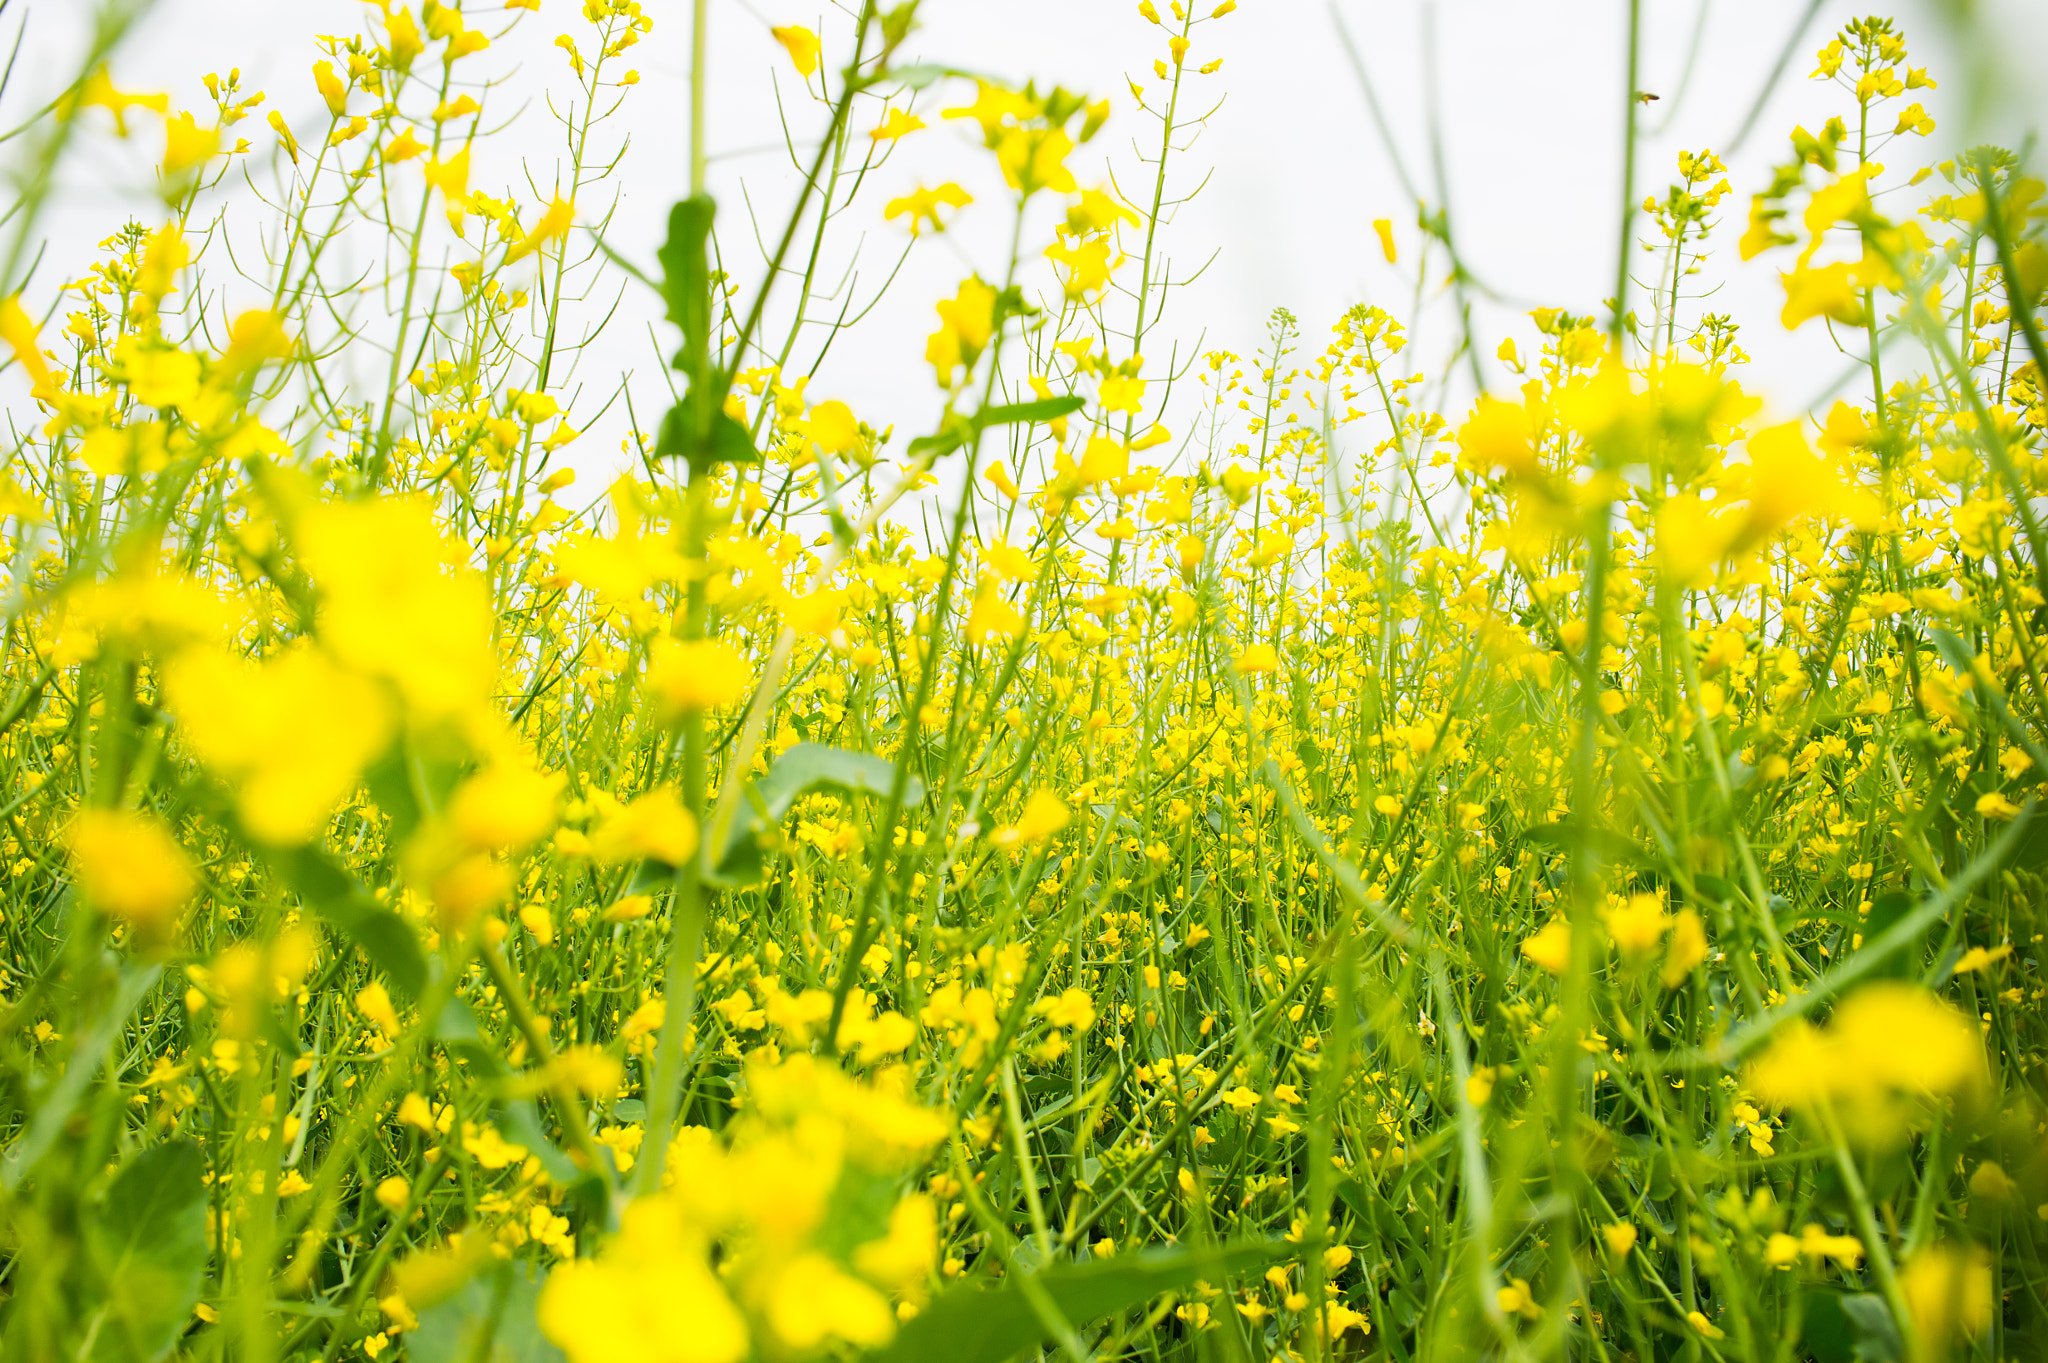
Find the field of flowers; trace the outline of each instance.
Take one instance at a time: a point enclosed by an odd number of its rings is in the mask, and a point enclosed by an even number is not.
[[[1818,52],[1839,116],[1793,133],[1770,183],[1736,188],[1706,149],[1616,212],[1624,248],[1607,314],[1537,310],[1540,354],[1470,333],[1444,373],[1420,373],[1404,320],[1361,304],[1320,342],[1279,312],[1264,340],[1169,367],[1156,356],[1161,205],[1237,6],[1139,5],[1158,35],[1113,117],[1156,153],[1113,190],[1070,170],[1112,102],[904,63],[916,0],[774,33],[830,122],[786,221],[749,226],[703,193],[704,0],[697,0],[691,183],[657,259],[633,261],[602,238],[616,150],[606,130],[652,16],[636,0],[374,3],[358,34],[306,40],[326,124],[293,127],[231,73],[199,111],[118,84],[118,14],[79,80],[19,136],[0,333],[18,389],[0,492],[5,624],[0,724],[0,1353],[9,1359],[653,1363],[1059,1359],[1997,1360],[2039,1357],[2048,1338],[2048,1022],[2043,1016],[2048,518],[2048,196],[2008,151],[1940,149],[1897,27],[1858,20]],[[923,356],[944,415],[913,436],[806,389],[827,232],[937,234],[963,213],[996,217],[1013,245],[937,301]],[[660,294],[673,385],[639,390],[617,482],[579,485],[566,308],[603,277]],[[160,214],[114,228],[81,278],[25,286],[56,167],[115,138],[162,139]],[[556,24],[564,150],[552,194],[473,183],[508,24]],[[1844,401],[1774,424],[1744,389],[1740,326],[1793,328],[1858,366]],[[943,183],[878,206],[854,197],[875,162],[951,136],[986,147],[994,191]],[[1379,222],[1386,257],[1455,298],[1468,282],[1447,223]],[[1777,269],[1782,317],[1697,312],[1700,269]],[[1707,227],[1747,204],[1740,256],[1706,265]],[[218,218],[228,182],[266,187]]]

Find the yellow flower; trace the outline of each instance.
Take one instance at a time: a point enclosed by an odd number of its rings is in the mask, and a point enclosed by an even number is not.
[[[885,220],[908,216],[908,226],[913,236],[919,235],[921,224],[928,221],[933,231],[943,231],[945,226],[938,211],[943,206],[963,208],[972,202],[972,196],[956,183],[946,182],[934,188],[921,187],[904,196],[888,201],[884,209]]]
[[[927,339],[926,360],[934,366],[940,386],[951,388],[956,368],[971,368],[994,334],[996,290],[975,276],[962,281],[953,299],[939,302],[936,306],[942,325]]]
[[[617,812],[590,836],[591,853],[601,862],[619,862],[645,858],[675,865],[685,863],[698,847],[699,833],[696,820],[666,786],[647,793]]]
[[[1745,1086],[1771,1104],[1841,1104],[1851,1136],[1883,1142],[1896,1133],[1904,1114],[1898,1107],[1899,1098],[1950,1093],[1977,1083],[1984,1071],[1981,1036],[1969,1020],[1931,993],[1908,983],[1884,982],[1865,986],[1838,1005],[1827,1029],[1816,1029],[1799,1020],[1786,1023],[1770,1046],[1752,1065]]]
[[[347,86],[335,73],[332,64],[322,60],[313,66],[312,72],[317,89],[330,110],[331,115],[338,119],[345,114]]]
[[[829,400],[812,407],[808,424],[808,433],[813,444],[825,455],[838,455],[855,446],[860,438],[859,422],[846,402]]]
[[[1092,1026],[1096,1018],[1096,1013],[1090,994],[1078,988],[1068,987],[1059,997],[1042,999],[1034,1005],[1032,1011],[1043,1018],[1054,1027],[1085,1031]]]
[[[1001,847],[1014,847],[1044,842],[1066,827],[1072,818],[1072,812],[1067,803],[1049,790],[1040,789],[1033,792],[1026,802],[1025,808],[1015,824],[999,829],[991,835],[991,841]]]
[[[793,26],[771,27],[771,36],[784,47],[799,74],[807,78],[817,70],[821,48],[818,36],[806,27]]]
[[[556,196],[531,229],[523,234],[506,254],[505,264],[512,264],[533,253],[549,242],[564,239],[573,223],[575,208],[573,201]]]
[[[1624,1258],[1633,1250],[1638,1238],[1638,1230],[1634,1225],[1627,1223],[1617,1223],[1606,1226],[1601,1229],[1602,1238],[1609,1252],[1617,1258]]]
[[[874,142],[893,141],[911,132],[923,129],[927,126],[922,119],[900,108],[890,108],[881,124],[870,131],[869,136]]]
[[[1101,381],[1098,390],[1098,400],[1104,411],[1118,411],[1136,414],[1141,410],[1148,381],[1133,376],[1111,375]]]
[[[1520,405],[1482,396],[1457,434],[1461,464],[1475,472],[1502,470],[1516,477],[1530,477],[1540,472],[1531,443],[1528,415]]]
[[[426,144],[420,142],[410,127],[401,130],[399,134],[383,147],[380,158],[387,164],[408,160],[423,154],[427,149]]]
[[[2002,792],[1992,791],[1978,797],[1974,806],[1976,812],[1981,816],[1994,819],[2007,820],[2016,816],[2020,811],[2020,807],[2012,803]]]
[[[999,584],[992,578],[983,583],[977,594],[964,631],[971,643],[980,643],[990,638],[1013,639],[1021,637],[1027,628],[1022,612],[1003,597]]]
[[[1263,642],[1250,645],[1238,653],[1233,664],[1236,671],[1245,676],[1267,675],[1277,672],[1282,663],[1273,644]]]
[[[1521,943],[1520,953],[1554,975],[1562,975],[1568,969],[1571,955],[1571,927],[1564,919],[1552,919],[1539,931]]]
[[[746,1324],[710,1267],[706,1240],[687,1225],[679,1202],[666,1194],[634,1200],[622,1213],[619,1233],[597,1258],[573,1260],[555,1267],[542,1290],[537,1315],[541,1331],[576,1363],[736,1363],[750,1351]]]
[[[166,826],[152,816],[132,810],[86,809],[73,820],[65,836],[80,890],[94,907],[129,924],[140,942],[150,946],[165,941],[175,929],[179,912],[197,886],[189,859]]]
[[[1609,937],[1625,957],[1635,958],[1645,956],[1661,942],[1665,928],[1671,921],[1659,896],[1652,894],[1635,894],[1617,906],[1611,906],[1603,911],[1602,918]]]
[[[1397,250],[1391,220],[1382,218],[1374,220],[1372,225],[1380,243],[1385,260],[1389,265],[1397,262]]]
[[[364,674],[387,678],[415,711],[428,720],[468,715],[489,704],[498,677],[490,597],[483,579],[464,568],[451,567],[458,555],[445,541],[427,505],[418,499],[382,499],[321,505],[301,518],[296,537],[300,556],[320,597],[319,636],[336,657]]]
[[[391,708],[379,686],[336,667],[321,654],[302,648],[259,663],[207,650],[188,650],[166,666],[164,686],[183,739],[205,764],[232,786],[242,827],[258,841],[278,845],[298,844],[312,838],[355,784],[364,766],[383,749],[394,725]]]
[[[1694,909],[1686,908],[1672,918],[1672,930],[1660,976],[1661,983],[1667,988],[1675,988],[1700,964],[1707,959],[1709,949],[1702,918]]]
[[[752,671],[744,656],[732,644],[720,639],[690,640],[658,638],[650,653],[647,684],[651,694],[668,714],[696,713],[724,708],[746,697],[753,688]]]
[[[168,178],[175,178],[202,164],[218,152],[221,140],[217,129],[199,127],[191,113],[187,110],[166,122],[166,145],[163,157],[163,173]]]
[[[357,1012],[374,1025],[388,1038],[396,1038],[403,1029],[387,990],[381,982],[372,981],[355,995],[354,1002]]]
[[[464,781],[450,801],[448,813],[451,826],[471,846],[493,850],[521,849],[545,836],[555,825],[557,797],[565,781],[561,773],[540,774],[517,762],[500,761]]]
[[[410,1185],[405,1178],[393,1175],[380,1181],[373,1192],[377,1202],[391,1212],[395,1214],[403,1210],[410,1198]]]
[[[766,1305],[770,1326],[784,1343],[799,1350],[812,1350],[832,1339],[870,1348],[885,1344],[894,1336],[896,1321],[887,1301],[878,1291],[843,1271],[822,1253],[802,1253],[779,1270],[768,1293]]]
[[[131,108],[144,108],[163,116],[168,111],[168,97],[163,93],[133,94],[121,92],[113,84],[107,63],[99,63],[71,94],[59,101],[57,108],[60,117],[73,118],[78,110],[85,107],[99,107],[107,109],[113,116],[118,134],[123,137],[129,135],[125,117]]]
[[[48,390],[52,385],[53,375],[48,362],[41,349],[35,322],[22,307],[18,293],[0,301],[0,341],[6,344],[27,373],[35,390]]]
[[[1902,1289],[1911,1308],[1911,1319],[1927,1356],[1942,1356],[1960,1339],[1975,1339],[1991,1325],[1998,1304],[1989,1255],[1984,1247],[1936,1243],[1918,1252],[1900,1274]]]

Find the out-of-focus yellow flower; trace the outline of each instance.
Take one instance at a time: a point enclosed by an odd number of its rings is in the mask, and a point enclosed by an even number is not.
[[[1522,942],[1520,948],[1522,954],[1553,975],[1561,975],[1569,968],[1571,953],[1571,927],[1564,919],[1552,919],[1534,934]]]
[[[166,145],[162,163],[164,175],[172,180],[199,166],[218,152],[221,138],[217,129],[199,127],[190,111],[185,111],[166,122]]]
[[[991,834],[991,841],[1002,847],[1014,847],[1042,843],[1057,834],[1071,822],[1072,811],[1065,801],[1049,790],[1041,789],[1034,791],[1027,800],[1024,809],[1016,822]]]
[[[1927,1356],[1940,1357],[1961,1340],[1975,1339],[1990,1326],[1997,1304],[1989,1253],[1984,1247],[1937,1244],[1923,1249],[1908,1262],[1900,1276],[1903,1291],[1911,1310],[1911,1319]]]
[[[1603,911],[1602,920],[1610,939],[1625,957],[1636,959],[1646,956],[1658,946],[1671,920],[1660,897],[1654,894],[1636,894],[1617,904],[1612,904]]]
[[[957,183],[947,182],[933,188],[920,187],[907,195],[888,201],[884,209],[885,219],[908,217],[908,226],[913,236],[919,235],[923,224],[928,222],[933,231],[943,231],[946,225],[940,215],[940,207],[963,208],[972,202],[972,196]]]
[[[536,1312],[541,1331],[576,1363],[617,1363],[627,1359],[650,1363],[736,1363],[748,1353],[749,1339],[745,1321],[710,1267],[706,1235],[688,1225],[676,1198],[661,1195],[636,1199],[622,1212],[619,1233],[598,1257],[561,1264],[548,1276]]]
[[[129,924],[139,943],[150,946],[163,943],[175,931],[179,913],[197,886],[189,858],[164,824],[152,816],[132,810],[88,809],[80,812],[65,834],[79,888],[92,906]]]
[[[744,656],[731,643],[716,639],[690,640],[659,638],[650,652],[647,687],[660,706],[669,714],[699,713],[732,705],[749,694],[753,685],[752,671]]]
[[[1397,249],[1391,220],[1384,218],[1374,220],[1372,225],[1377,236],[1386,262],[1391,265],[1397,262]]]
[[[537,251],[547,244],[564,239],[574,221],[575,206],[573,201],[556,196],[531,229],[525,232],[506,253],[505,264],[510,265]]]
[[[1782,1105],[1832,1105],[1844,1110],[1845,1124],[1852,1138],[1882,1143],[1898,1132],[1908,1114],[1900,1105],[1916,1097],[1946,1094],[1970,1088],[1983,1078],[1983,1043],[1971,1022],[1929,991],[1905,983],[1885,982],[1865,986],[1839,1005],[1825,1030],[1796,1019],[1786,1024],[1771,1045],[1751,1066],[1745,1085],[1764,1102]]]
[[[384,692],[375,683],[336,667],[320,653],[302,648],[259,662],[208,650],[190,650],[173,660],[165,669],[165,687],[183,739],[207,766],[231,785],[241,826],[260,842],[283,845],[301,843],[315,836],[335,807],[355,785],[364,766],[383,749],[392,731],[394,714]]]
[[[970,370],[993,335],[996,290],[975,276],[962,281],[953,299],[940,301],[936,306],[942,325],[927,340],[926,358],[933,366],[941,386],[951,388],[956,370],[964,367]]]
[[[602,862],[618,862],[644,858],[679,866],[697,850],[699,836],[697,821],[669,788],[662,787],[643,795],[618,811],[589,837],[593,855]]]
[[[892,107],[888,111],[882,123],[870,131],[869,136],[874,142],[893,141],[927,126],[922,119],[902,109]]]
[[[125,138],[129,131],[126,120],[129,110],[137,108],[147,109],[161,116],[168,112],[168,96],[162,93],[135,94],[122,92],[113,85],[108,64],[100,63],[92,69],[73,92],[58,101],[57,110],[60,117],[73,118],[78,110],[87,107],[99,107],[108,110],[113,116],[118,134]]]
[[[799,74],[807,78],[818,69],[821,43],[817,35],[805,27],[790,25],[770,28],[771,36],[784,47]]]

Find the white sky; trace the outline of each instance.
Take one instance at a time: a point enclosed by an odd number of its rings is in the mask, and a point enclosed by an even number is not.
[[[1255,351],[1275,305],[1300,316],[1311,355],[1338,314],[1361,299],[1411,314],[1414,220],[1338,38],[1335,14],[1354,35],[1405,157],[1431,200],[1426,134],[1434,98],[1457,227],[1473,269],[1502,299],[1484,312],[1486,334],[1534,338],[1524,311],[1541,303],[1594,313],[1612,290],[1618,194],[1624,0],[1246,0],[1234,15],[1199,30],[1191,64],[1222,55],[1224,69],[1191,85],[1224,103],[1180,166],[1180,188],[1213,167],[1203,192],[1173,218],[1165,243],[1180,277],[1215,255],[1199,282],[1173,298],[1147,371],[1161,373],[1170,343]],[[923,243],[859,338],[834,350],[810,394],[845,397],[869,421],[917,434],[938,406],[922,352],[933,303],[971,269],[997,273],[1006,229],[995,180],[962,126],[928,115],[964,92],[955,82],[920,100],[933,129],[906,139],[846,220],[846,247],[860,235],[859,290],[884,276],[904,240],[879,207],[921,180],[963,179],[980,197],[955,232]],[[1123,73],[1144,73],[1164,41],[1124,0],[927,0],[911,56],[1111,97],[1116,112],[1103,136],[1070,161],[1083,183],[1102,179],[1101,150],[1127,185],[1141,174],[1131,139],[1157,136],[1132,106]],[[846,9],[811,0],[712,0],[709,142],[728,258],[748,248],[745,205],[777,224],[797,184],[781,142],[778,96],[800,137],[823,125],[767,27],[802,22],[826,34],[828,63],[851,31]],[[1640,86],[1664,97],[1646,109],[1637,196],[1662,190],[1679,148],[1724,150],[1804,6],[1799,0],[1702,0],[1641,0],[1646,31]],[[314,33],[357,31],[370,11],[358,0],[160,0],[113,63],[123,87],[171,89],[176,106],[205,107],[199,76],[234,65],[298,128],[325,122],[308,75]],[[1783,411],[1812,403],[1843,368],[1818,322],[1792,337],[1777,328],[1779,261],[1738,262],[1733,242],[1792,122],[1814,127],[1845,103],[1842,91],[1805,79],[1814,49],[1861,7],[1825,0],[1731,173],[1719,249],[1702,279],[1728,278],[1711,307],[1749,322],[1740,340],[1756,360],[1745,380]],[[650,265],[671,202],[685,190],[687,0],[646,0],[658,27],[633,58],[645,76],[616,130],[630,135],[615,244]],[[1944,0],[1908,0],[1893,7],[1914,54],[1942,83],[1925,101],[1942,126],[1923,146],[1900,146],[1890,160],[1936,159],[1981,139],[2013,140],[2048,113],[2048,90],[2003,99],[1995,72],[1964,67],[1942,19]],[[64,205],[47,220],[54,268],[72,274],[127,213],[159,211],[123,187],[143,183],[155,133],[129,150],[95,137],[68,173]],[[646,339],[659,305],[631,289],[607,339],[582,361],[586,403],[627,372],[642,416],[665,403],[658,358]],[[75,0],[16,0],[29,25],[10,122],[72,71],[91,4]],[[537,95],[542,81],[566,76],[554,35],[589,32],[573,0],[549,0],[508,40],[471,62],[524,65],[509,95]],[[2037,0],[1983,0],[2006,71],[2048,70],[2048,7]],[[559,135],[539,97],[522,114],[527,170],[545,186]],[[1392,217],[1407,254],[1398,269],[1383,263],[1370,221]],[[616,432],[578,447],[578,463],[609,463]],[[1440,329],[1417,349],[1424,369],[1440,368],[1448,338]],[[470,0],[472,24],[496,25],[497,2]],[[1688,84],[1683,73],[1696,24],[1703,40]],[[259,117],[243,126],[260,146],[270,138]],[[509,160],[496,166],[501,187],[518,173]],[[1966,134],[1972,102],[1990,110]]]

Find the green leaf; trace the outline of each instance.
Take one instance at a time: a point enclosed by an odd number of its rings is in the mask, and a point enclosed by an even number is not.
[[[1818,1287],[1807,1291],[1803,1305],[1800,1342],[1818,1363],[1892,1363],[1901,1356],[1900,1341],[1889,1311],[1882,1298],[1874,1293],[1848,1293]]]
[[[920,90],[946,76],[969,74],[946,66],[930,63],[921,63],[892,69],[872,83],[877,85],[893,83],[911,90]]]
[[[779,824],[799,797],[818,786],[829,786],[856,793],[887,797],[894,781],[895,763],[880,757],[812,743],[798,743],[779,756],[761,780],[750,787],[747,811],[741,811],[730,824],[719,850],[715,871],[721,883],[750,883],[761,874],[759,852],[762,835]],[[924,783],[913,775],[908,778],[904,795],[905,804],[916,805],[925,799]]]
[[[1030,1275],[1068,1322],[1077,1328],[1201,1279],[1219,1287],[1226,1277],[1286,1258],[1299,1248],[1280,1240],[1224,1247],[1151,1249],[1087,1263],[1045,1269]],[[1050,1338],[1025,1293],[1014,1279],[994,1285],[964,1283],[946,1292],[903,1327],[889,1347],[872,1356],[881,1363],[918,1363],[941,1358],[948,1363],[999,1363]]]
[[[1085,399],[1078,395],[1067,395],[1014,404],[1004,404],[984,407],[971,418],[972,425],[978,430],[1001,425],[1034,422],[1047,422],[1067,416],[1085,407]]]
[[[338,859],[313,845],[274,852],[269,860],[281,879],[323,920],[361,947],[376,966],[409,997],[418,997],[427,982],[427,959],[411,926],[397,913],[380,905]]]
[[[696,462],[746,464],[760,463],[760,456],[746,427],[721,409],[711,418],[711,429],[704,459],[698,459],[700,451],[691,434],[690,400],[686,398],[669,409],[660,427],[655,447],[656,457],[684,457]]]
[[[907,454],[914,459],[926,456],[937,459],[959,448],[964,442],[964,436],[958,430],[948,430],[936,435],[919,437],[910,441],[907,447]]]
[[[1906,916],[1914,906],[1912,896],[1904,891],[1893,891],[1879,896],[1872,904],[1866,918],[1861,921],[1859,929],[1864,938],[1863,950],[1867,948]],[[1899,951],[1868,972],[1873,979],[1905,979],[1918,974],[1920,952],[1916,943],[1914,949]]]
[[[544,1277],[533,1277],[531,1267],[507,1262],[472,1278],[447,1299],[418,1313],[418,1329],[406,1336],[408,1357],[415,1363],[560,1363],[566,1356],[541,1334],[535,1314]]]
[[[207,1253],[205,1217],[204,1157],[194,1143],[178,1140],[138,1152],[124,1163],[86,1227],[86,1245],[105,1298],[87,1322],[90,1359],[150,1363],[168,1354],[188,1324],[200,1292]]]
[[[710,313],[707,245],[715,213],[715,204],[709,196],[697,195],[676,202],[670,210],[667,239],[656,255],[663,272],[661,291],[667,307],[666,319],[680,328],[684,335],[684,350],[679,359],[702,353],[708,344]],[[674,367],[692,373],[685,361]]]

